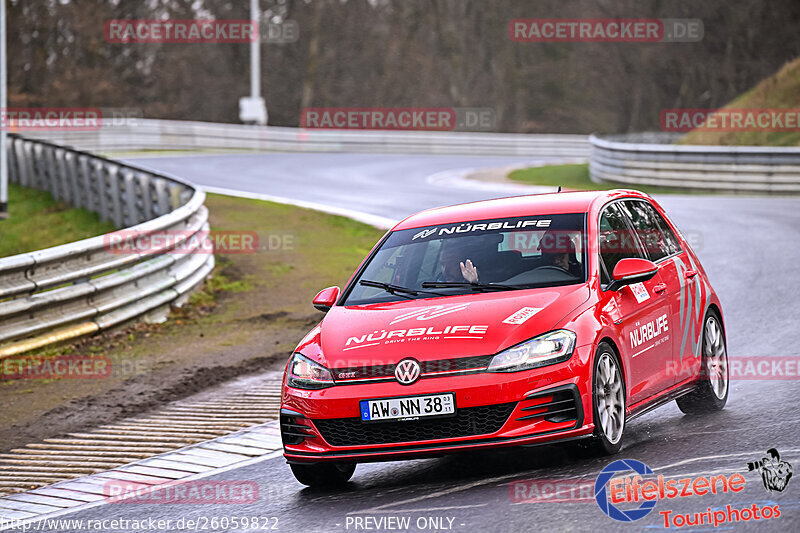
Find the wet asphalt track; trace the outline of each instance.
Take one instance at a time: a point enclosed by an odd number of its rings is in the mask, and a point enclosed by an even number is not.
[[[409,531],[573,531],[665,529],[661,511],[691,513],[735,507],[780,505],[781,518],[711,526],[683,527],[680,531],[741,530],[795,531],[800,529],[800,479],[793,479],[783,493],[767,493],[755,473],[747,473],[746,463],[760,458],[768,448],[776,447],[797,470],[800,466],[800,384],[797,380],[770,381],[732,381],[728,407],[721,413],[696,418],[684,417],[673,403],[629,423],[622,452],[616,458],[639,459],[667,477],[741,472],[747,480],[744,490],[736,494],[698,496],[661,502],[647,517],[627,525],[604,516],[592,497],[580,501],[516,502],[513,495],[528,496],[528,484],[517,492],[515,482],[554,480],[570,483],[593,483],[600,470],[612,460],[587,457],[575,445],[509,449],[408,462],[360,465],[349,488],[336,494],[305,489],[294,480],[281,457],[215,475],[209,479],[257,480],[262,495],[256,503],[236,505],[154,505],[110,504],[66,515],[62,519],[171,519],[168,530],[179,531],[178,520],[200,520],[199,531],[206,517],[277,517],[277,531],[309,533],[313,531],[393,531],[394,522],[375,523],[390,516],[410,520]],[[723,303],[731,360],[745,356],[800,355],[800,324],[797,318],[800,281],[800,199],[698,196],[664,196],[657,198],[694,245]],[[432,185],[426,177],[449,169],[504,166],[521,162],[524,158],[334,154],[263,154],[136,159],[138,163],[179,175],[201,185],[211,185],[329,204],[396,219],[424,208],[504,195],[482,190]],[[443,520],[444,528],[430,528],[429,516]],[[143,526],[118,531],[154,531]],[[53,531],[78,531],[76,525]],[[205,531],[215,531],[207,522]],[[569,490],[560,499],[569,499]]]

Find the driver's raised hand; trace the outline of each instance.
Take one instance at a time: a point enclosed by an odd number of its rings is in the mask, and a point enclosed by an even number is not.
[[[478,273],[477,269],[473,264],[469,258],[464,262],[460,263],[461,272],[463,277],[467,282],[474,283],[478,283]]]

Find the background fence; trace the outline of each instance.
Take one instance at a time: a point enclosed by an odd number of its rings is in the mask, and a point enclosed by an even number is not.
[[[119,234],[100,236],[47,249],[0,259],[0,358],[62,340],[108,328],[135,318],[162,319],[170,305],[181,305],[191,290],[202,282],[214,267],[214,255],[201,249],[208,246],[208,212],[204,205],[205,194],[181,179],[153,172],[69,148],[11,135],[7,142],[10,182],[50,192],[57,199],[98,213],[102,219],[127,228]],[[110,246],[112,235],[131,245],[137,237],[152,235],[167,232],[175,237],[163,249],[148,248],[134,252]]]
[[[800,147],[706,146],[672,144],[680,135],[652,133],[597,137],[591,135],[590,174],[594,181],[612,181],[634,185],[644,184],[672,187],[739,192],[780,193],[800,193]]]
[[[36,136],[96,151],[158,150],[243,150],[304,152],[349,152],[468,155],[514,155],[536,157],[584,158],[590,160],[590,175],[594,181],[611,181],[633,186],[645,184],[672,187],[738,192],[800,193],[800,148],[768,147],[697,146],[674,144],[681,134],[653,133],[603,136],[413,131],[372,131],[305,129],[146,119],[121,119],[96,131],[69,131],[40,133]]]
[[[471,154],[540,156],[587,157],[589,152],[588,136],[582,135],[531,135],[492,133],[416,131],[372,131],[305,129],[270,126],[266,127],[231,124],[145,119],[120,119],[119,124],[111,124],[94,131],[59,131],[35,133],[36,137],[73,145],[85,149],[99,151],[149,150],[244,150],[306,152],[347,152],[467,155]]]

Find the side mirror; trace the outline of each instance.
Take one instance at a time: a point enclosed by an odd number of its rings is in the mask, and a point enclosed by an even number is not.
[[[312,303],[317,310],[324,312],[328,312],[335,303],[339,296],[340,292],[340,288],[337,285],[332,287],[329,287],[322,290],[315,296]]]
[[[651,261],[639,258],[624,258],[617,263],[613,271],[612,277],[612,281],[608,286],[607,290],[617,291],[624,286],[649,280],[658,272],[658,267]]]

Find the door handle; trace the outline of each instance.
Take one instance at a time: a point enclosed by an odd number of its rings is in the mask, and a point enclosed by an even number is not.
[[[685,273],[685,277],[686,279],[690,279],[694,278],[697,274],[698,272],[695,270],[687,270]]]
[[[653,288],[655,292],[659,293],[663,292],[667,289],[667,285],[664,283],[660,283],[656,285]]]

